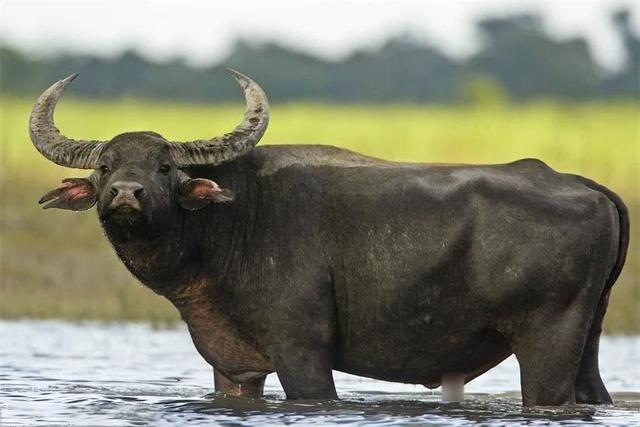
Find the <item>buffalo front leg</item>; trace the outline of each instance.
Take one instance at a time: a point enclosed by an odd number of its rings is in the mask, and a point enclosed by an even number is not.
[[[237,382],[231,379],[218,370],[214,368],[214,383],[216,392],[220,392],[230,396],[241,397],[258,398],[262,396],[266,375],[242,382]]]
[[[338,399],[333,379],[330,353],[324,349],[306,350],[293,348],[288,351],[278,354],[275,358],[274,364],[278,377],[288,399],[310,399],[331,400]]]

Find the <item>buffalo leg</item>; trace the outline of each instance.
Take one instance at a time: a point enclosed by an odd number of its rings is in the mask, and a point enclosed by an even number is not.
[[[579,316],[569,315],[546,317],[540,324],[534,320],[527,331],[520,332],[512,346],[520,367],[522,397],[524,406],[575,404],[576,400],[575,393],[575,383],[587,333]],[[536,328],[536,323],[547,327]],[[572,309],[567,311],[572,314]]]
[[[316,351],[296,349],[278,354],[274,363],[278,377],[288,399],[337,399],[337,395],[333,379],[331,359],[329,352],[320,350]]]
[[[235,382],[214,368],[214,383],[216,392],[221,392],[231,396],[257,398],[261,397],[263,392],[266,376],[264,376],[240,383]]]
[[[599,343],[603,320],[606,311],[609,295],[608,289],[600,300],[583,353],[575,385],[577,403],[602,404],[612,404],[611,398],[600,376],[598,360]]]

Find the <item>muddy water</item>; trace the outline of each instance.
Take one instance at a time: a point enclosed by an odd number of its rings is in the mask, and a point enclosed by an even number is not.
[[[550,408],[522,409],[520,400],[518,367],[513,357],[466,386],[466,400],[460,404],[444,404],[440,402],[440,390],[430,391],[419,386],[388,383],[335,373],[336,386],[342,400],[335,402],[286,402],[276,376],[271,374],[267,380],[264,399],[254,400],[227,398],[212,394],[212,371],[197,354],[184,327],[158,331],[145,324],[70,323],[45,321],[2,321],[0,325],[0,426],[82,425],[117,426],[162,425],[246,425],[257,426],[291,424],[308,425],[465,425],[477,423],[496,425],[602,424],[607,425],[640,425],[640,337],[606,337],[602,340],[601,362],[603,378],[617,404],[612,407],[576,406],[558,409]]]

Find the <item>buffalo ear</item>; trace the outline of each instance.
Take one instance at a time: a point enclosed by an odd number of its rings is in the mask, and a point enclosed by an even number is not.
[[[213,202],[230,202],[234,199],[234,195],[231,190],[220,188],[218,184],[211,180],[200,178],[195,178],[187,181],[183,184],[180,190],[179,203],[184,209],[191,210],[197,210],[202,208]]]
[[[97,202],[97,193],[94,184],[90,179],[84,178],[67,178],[62,181],[62,186],[48,192],[39,199],[38,204],[48,203],[43,206],[43,209],[55,208],[72,210],[77,211],[86,210],[92,207]]]

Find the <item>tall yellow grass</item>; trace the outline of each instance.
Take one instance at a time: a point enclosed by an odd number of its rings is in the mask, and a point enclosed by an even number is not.
[[[632,212],[632,237],[627,264],[619,283],[614,287],[605,329],[612,333],[640,332],[639,236],[636,217],[640,207],[640,106],[630,103],[559,104],[549,101],[520,106],[474,107],[444,107],[405,105],[364,105],[288,104],[272,106],[271,125],[261,144],[300,143],[332,144],[389,160],[420,162],[500,163],[528,157],[540,158],[557,170],[585,175],[607,186],[622,196]],[[2,100],[0,126],[2,212],[1,229],[2,233],[0,313],[4,318],[25,316],[77,318],[176,320],[176,312],[158,297],[134,282],[107,246],[93,213],[42,212],[34,201],[63,177],[88,175],[86,171],[65,170],[43,159],[32,146],[27,136],[27,121],[33,100],[10,98]],[[122,100],[112,102],[64,99],[60,103],[56,117],[58,127],[71,137],[108,139],[121,132],[133,130],[155,130],[169,139],[184,140],[224,133],[238,122],[242,114],[242,105],[200,105]]]

